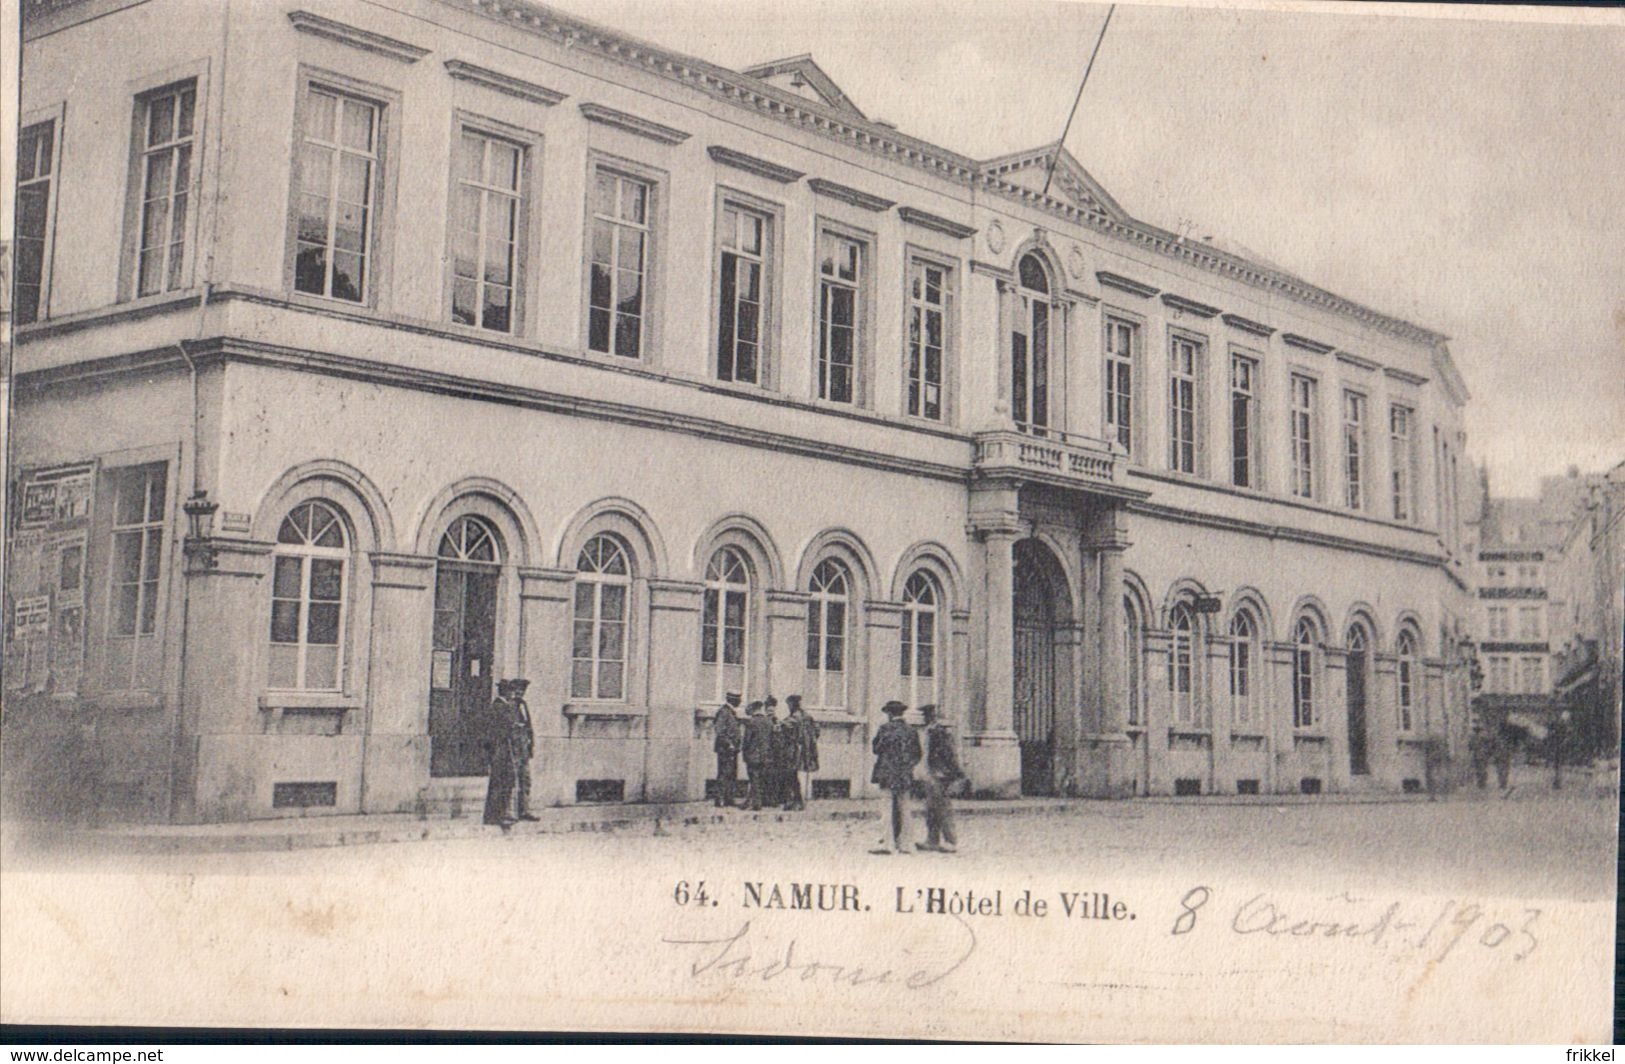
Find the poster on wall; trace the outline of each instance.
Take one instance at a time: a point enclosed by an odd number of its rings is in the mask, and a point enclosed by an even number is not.
[[[8,561],[7,592],[6,687],[8,691],[71,697],[78,692],[85,650],[84,601],[89,532],[92,518],[97,463],[91,462],[24,471],[18,486],[17,524]]]

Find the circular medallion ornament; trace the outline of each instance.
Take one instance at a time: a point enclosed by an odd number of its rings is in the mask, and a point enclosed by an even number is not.
[[[1068,257],[1068,269],[1073,278],[1082,278],[1086,271],[1087,264],[1083,252],[1078,246],[1074,245]]]
[[[1006,235],[1004,229],[998,220],[993,220],[987,226],[985,232],[986,243],[990,251],[994,254],[998,254],[1002,252],[1006,244]]]

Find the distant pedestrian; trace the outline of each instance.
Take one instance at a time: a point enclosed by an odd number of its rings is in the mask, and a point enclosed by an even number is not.
[[[903,722],[902,718],[907,708],[903,702],[893,700],[886,703],[882,710],[888,719],[877,730],[871,747],[876,759],[871,781],[889,792],[891,853],[906,853],[906,798],[913,780],[913,769],[921,761],[922,752],[918,736],[914,728]],[[883,837],[878,853],[887,853]]]
[[[964,776],[958,760],[951,730],[937,718],[937,706],[927,703],[919,711],[924,721],[926,774],[923,783],[925,794],[925,815],[927,830],[927,841],[916,845],[920,850],[954,852],[957,840],[949,790]]]
[[[783,718],[774,717],[773,750],[773,772],[775,783],[773,803],[780,806],[787,812],[800,807],[800,789],[798,763],[799,728],[788,714]]]
[[[713,722],[714,741],[713,746],[716,757],[716,777],[715,806],[723,808],[735,806],[739,756],[742,742],[742,729],[736,713],[742,696],[737,692],[727,692],[724,702],[718,709]]]
[[[514,813],[518,820],[531,821],[539,820],[530,809],[530,797],[532,786],[532,773],[531,762],[534,755],[535,739],[533,723],[528,705],[523,696],[530,682],[522,678],[513,678],[498,683],[499,694],[508,704],[509,727],[512,738],[511,756],[513,760],[515,784]]]
[[[786,700],[789,710],[788,722],[794,730],[795,737],[794,756],[795,764],[791,779],[795,790],[795,808],[804,810],[806,801],[810,799],[812,776],[819,768],[818,742],[820,733],[819,724],[802,708],[802,698],[798,695],[790,695]],[[808,775],[804,784],[801,778],[803,772]]]
[[[752,701],[747,707],[747,718],[744,726],[742,744],[742,754],[748,774],[748,796],[747,807],[752,810],[760,811],[769,783],[768,779],[771,760],[772,734],[772,721],[764,714],[762,701]]]
[[[515,803],[516,774],[514,710],[508,699],[508,680],[498,684],[498,693],[479,720],[479,736],[488,767],[488,782],[482,822],[507,830],[519,819]]]

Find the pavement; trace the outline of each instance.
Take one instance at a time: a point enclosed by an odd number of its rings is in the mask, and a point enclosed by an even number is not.
[[[13,854],[43,848],[74,851],[111,851],[129,854],[183,854],[280,851],[384,844],[490,838],[502,834],[501,829],[482,824],[477,816],[405,814],[321,815],[215,824],[108,824],[92,826],[11,820],[0,825],[5,851]],[[1565,791],[1552,793],[1548,771],[1535,766],[1517,766],[1510,791],[1465,789],[1437,798],[1424,794],[1361,792],[1316,795],[1282,794],[1181,797],[1158,796],[1122,799],[1031,798],[956,802],[956,815],[963,818],[1025,818],[1061,816],[1089,810],[1127,810],[1137,806],[1188,805],[1206,807],[1333,807],[1357,805],[1587,797],[1594,789],[1577,774],[1569,777]],[[814,801],[803,811],[720,809],[709,802],[548,807],[535,810],[537,820],[515,824],[506,834],[513,837],[626,832],[655,835],[727,824],[764,824],[878,820],[885,810],[882,798]]]

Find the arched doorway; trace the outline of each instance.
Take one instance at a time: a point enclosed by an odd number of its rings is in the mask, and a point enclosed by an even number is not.
[[[1058,682],[1057,637],[1060,622],[1070,617],[1070,601],[1064,573],[1051,551],[1037,540],[1024,540],[1015,546],[1013,587],[1014,657],[1013,723],[1020,745],[1022,795],[1045,795],[1054,793],[1057,726],[1061,686]]]
[[[1355,622],[1349,629],[1346,642],[1347,649],[1346,668],[1349,760],[1351,775],[1369,775],[1369,752],[1367,699],[1370,639],[1364,625]]]
[[[430,776],[435,777],[483,775],[487,771],[479,733],[479,722],[492,697],[498,591],[502,546],[496,530],[481,517],[466,515],[453,520],[438,544],[430,677]]]

